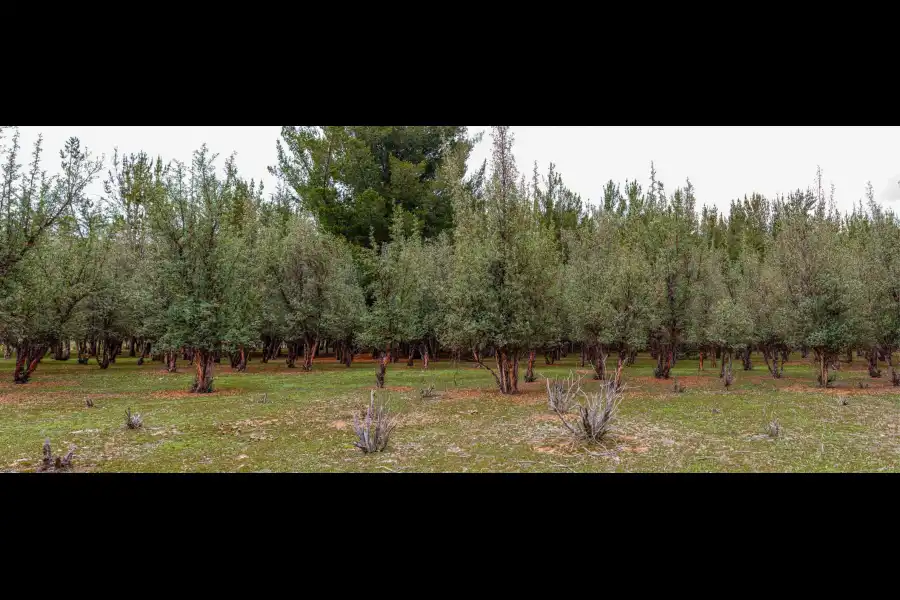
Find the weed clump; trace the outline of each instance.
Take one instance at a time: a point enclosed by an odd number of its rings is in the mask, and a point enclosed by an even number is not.
[[[46,438],[43,447],[43,458],[37,472],[64,472],[69,470],[72,465],[72,460],[74,456],[75,446],[70,446],[69,452],[63,457],[57,456],[53,457],[52,449],[49,438]]]
[[[139,414],[130,412],[130,407],[126,409],[125,424],[126,428],[132,430],[141,428],[143,424],[142,416]]]
[[[367,408],[364,420],[360,421],[360,413],[355,414],[353,427],[358,439],[353,444],[365,454],[384,451],[388,443],[391,434],[396,426],[396,420],[387,410],[383,403],[376,407],[374,389],[370,395],[370,402]]]
[[[619,407],[623,397],[623,388],[617,386],[614,380],[602,381],[598,392],[587,393],[578,388],[578,392],[583,400],[576,405],[578,409],[578,417],[574,426],[567,421],[560,410],[555,411],[566,428],[578,438],[591,443],[600,442],[612,429],[612,424],[616,420]]]

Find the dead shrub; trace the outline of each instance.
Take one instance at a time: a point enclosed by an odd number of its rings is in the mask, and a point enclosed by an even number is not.
[[[623,397],[623,388],[618,388],[613,380],[602,381],[598,392],[586,393],[578,387],[578,392],[582,399],[577,405],[578,411],[578,418],[573,426],[564,418],[564,414],[560,410],[555,411],[564,425],[573,435],[585,441],[593,443],[601,441],[612,429],[612,424],[616,420],[618,409]]]
[[[567,414],[574,404],[577,396],[581,389],[582,377],[576,377],[575,373],[570,372],[569,376],[564,379],[553,379],[545,378],[547,390],[548,403],[550,410],[563,414]]]
[[[130,412],[130,407],[126,409],[125,427],[129,429],[138,429],[142,427],[143,423],[142,416],[139,414]]]
[[[354,445],[365,453],[380,452],[384,451],[388,443],[390,436],[396,425],[396,420],[387,410],[383,403],[375,406],[375,393],[373,389],[370,394],[370,402],[366,410],[365,419],[360,423],[360,413],[354,414],[354,422],[353,427],[358,439]]]
[[[42,449],[43,457],[40,465],[37,472],[61,472],[68,471],[72,465],[72,461],[76,447],[74,445],[70,446],[69,452],[63,457],[57,456],[53,457],[52,450],[49,438],[46,438]]]

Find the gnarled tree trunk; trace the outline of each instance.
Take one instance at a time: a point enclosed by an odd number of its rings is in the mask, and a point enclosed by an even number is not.
[[[165,360],[166,368],[169,373],[173,373],[177,372],[177,352],[173,350],[165,352]]]
[[[307,339],[304,344],[304,359],[302,367],[304,371],[310,371],[312,367],[314,358],[316,354],[319,342],[317,337]]]
[[[592,346],[591,357],[592,365],[595,372],[594,379],[605,381],[606,377],[606,361],[608,357],[608,352],[606,348],[603,344],[595,344]]]
[[[764,344],[759,347],[762,353],[768,370],[772,374],[773,378],[777,379],[782,378],[785,359],[784,358],[784,353],[779,351],[779,349],[774,345]],[[779,354],[781,358],[781,363],[779,366]]]
[[[655,369],[654,376],[659,379],[669,379],[673,356],[673,350],[667,346],[669,345],[664,345],[657,354],[657,368]]]
[[[829,372],[832,365],[832,357],[823,349],[815,349],[815,355],[817,366],[817,380],[819,387],[827,388],[832,386],[829,381]]]
[[[213,352],[206,350],[197,349],[194,353],[194,359],[196,372],[194,380],[189,391],[192,393],[211,393],[213,390],[213,381],[214,359]]]
[[[868,370],[868,374],[873,378],[877,378],[881,377],[881,372],[878,366],[878,350],[877,346],[870,349],[867,353]]]
[[[298,353],[299,346],[299,342],[292,341],[287,343],[287,348],[288,352],[286,360],[286,364],[287,368],[295,368],[295,363]]]
[[[16,362],[13,380],[15,384],[23,384],[27,383],[47,350],[47,344],[33,343],[28,341],[24,341],[16,346]]]
[[[749,346],[744,349],[742,354],[743,370],[748,371],[753,370],[752,361],[752,352],[750,346]]]

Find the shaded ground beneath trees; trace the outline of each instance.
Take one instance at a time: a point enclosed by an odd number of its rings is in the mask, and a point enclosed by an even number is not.
[[[388,405],[400,416],[386,453],[364,455],[353,447],[353,413],[364,408],[374,381],[374,361],[356,360],[349,370],[329,356],[317,359],[311,372],[286,368],[283,359],[264,364],[255,356],[245,373],[232,373],[227,365],[216,365],[215,392],[206,396],[186,393],[194,372],[179,360],[179,374],[161,373],[157,362],[137,366],[134,358],[120,357],[108,370],[45,358],[28,385],[12,384],[13,360],[0,360],[0,370],[10,375],[0,386],[0,471],[33,471],[40,461],[42,441],[49,437],[56,454],[76,445],[74,471],[297,471],[557,471],[900,471],[900,388],[891,387],[889,378],[870,379],[862,358],[841,367],[834,390],[817,390],[813,368],[795,354],[781,380],[771,379],[760,358],[753,372],[735,369],[736,383],[727,393],[713,366],[699,373],[696,361],[679,361],[672,371],[687,391],[675,394],[672,381],[652,377],[654,362],[644,354],[624,374],[627,387],[617,432],[602,445],[589,446],[572,440],[546,404],[543,380],[520,385],[521,394],[506,397],[496,393],[490,373],[469,363],[432,362],[429,371],[407,367],[404,360],[387,367]],[[563,377],[577,367],[578,357],[572,355],[553,366],[541,365],[539,375]],[[145,426],[137,431],[124,429],[124,415],[127,407],[143,415]],[[765,425],[776,417],[783,431],[774,439],[765,434]],[[419,390],[434,385],[435,398],[420,398]],[[587,390],[598,385],[585,376]],[[838,396],[846,397],[850,404],[840,405]]]

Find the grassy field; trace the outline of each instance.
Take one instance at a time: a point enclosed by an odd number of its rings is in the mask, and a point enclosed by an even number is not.
[[[726,472],[896,471],[900,469],[900,388],[891,387],[888,378],[869,379],[863,358],[841,368],[835,390],[816,390],[813,369],[795,354],[783,380],[772,380],[759,356],[753,371],[735,370],[736,384],[726,393],[714,367],[699,373],[696,361],[680,361],[672,371],[687,391],[674,394],[671,381],[655,381],[650,358],[644,355],[624,373],[628,387],[615,434],[602,445],[589,446],[573,441],[546,404],[543,381],[522,385],[523,393],[508,398],[495,393],[491,374],[468,363],[434,362],[427,373],[402,361],[387,368],[388,406],[401,416],[386,452],[367,456],[353,447],[352,414],[365,406],[375,379],[373,361],[359,360],[349,370],[328,357],[317,359],[312,373],[286,369],[283,360],[263,365],[255,356],[247,373],[232,373],[226,365],[216,365],[215,394],[193,395],[186,392],[194,372],[181,360],[178,374],[167,374],[158,362],[137,366],[134,359],[120,358],[108,370],[45,358],[28,385],[12,384],[13,361],[0,359],[0,472],[33,471],[39,463],[43,439],[50,438],[55,454],[76,445],[75,472],[294,472],[327,471],[406,472]],[[576,367],[577,357],[571,355],[556,366],[536,365],[539,375],[563,376]],[[145,426],[137,431],[124,428],[125,408],[143,414]],[[765,425],[776,417],[783,431],[774,439],[765,434]],[[433,382],[439,397],[421,399],[419,389]],[[861,380],[870,384],[866,390],[856,387]],[[840,395],[850,400],[848,406],[839,404]]]

